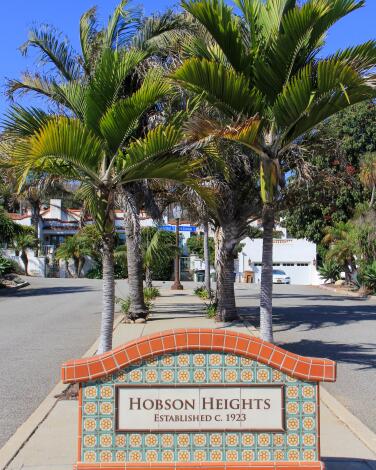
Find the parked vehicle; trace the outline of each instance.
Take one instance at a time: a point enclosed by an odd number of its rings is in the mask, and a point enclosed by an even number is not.
[[[286,274],[283,270],[279,270],[273,269],[273,283],[276,284],[290,284],[291,280],[289,276],[286,275]]]

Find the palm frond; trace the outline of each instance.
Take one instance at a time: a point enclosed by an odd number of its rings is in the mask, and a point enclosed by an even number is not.
[[[147,246],[143,258],[145,266],[150,266],[154,262],[162,263],[173,259],[177,252],[178,251],[174,240],[170,241],[165,239],[165,231],[158,229],[154,234]]]
[[[234,15],[231,8],[225,4],[223,0],[207,0],[203,1],[199,0],[189,1],[183,0],[182,6],[198,20],[206,29],[217,43],[222,50],[228,61],[237,72],[241,72],[248,73],[252,65],[251,58],[245,48],[242,40],[240,24],[239,18]]]
[[[125,9],[129,2],[128,0],[121,0],[115,9],[109,20],[103,36],[103,49],[112,48],[119,49],[131,41],[136,32],[139,28],[142,16],[142,11],[140,7],[137,7],[133,9]]]
[[[281,21],[281,27],[284,34],[276,34],[272,39],[269,46],[266,50],[264,55],[260,55],[255,61],[255,84],[268,98],[270,102],[274,102],[278,94],[282,92],[284,85],[289,81],[290,77],[295,75],[299,70],[303,66],[308,62],[307,58],[316,52],[317,44],[311,44],[311,38],[314,26],[320,18],[324,15],[328,8],[325,1],[311,2],[304,3],[303,7],[291,9],[284,15]]]
[[[361,73],[365,73],[370,70],[374,68],[376,61],[376,40],[371,40],[362,44],[342,50],[337,51],[335,54],[327,58],[327,60],[332,60],[348,64],[350,66],[355,70]]]
[[[257,116],[249,118],[245,120],[230,124],[196,114],[187,121],[184,126],[185,136],[187,140],[188,147],[191,145],[194,149],[201,148],[207,151],[212,146],[214,141],[223,140],[233,141],[246,146],[259,153],[262,150],[257,147],[257,140],[261,122]]]
[[[254,115],[262,110],[262,96],[256,89],[251,89],[249,80],[245,76],[234,71],[220,64],[204,59],[193,59],[185,60],[184,64],[173,73],[172,77],[185,88],[196,93],[203,94],[208,101],[226,113],[236,117],[241,113]]]
[[[96,50],[98,46],[98,40],[97,17],[97,7],[92,7],[83,14],[80,20],[80,41],[82,53],[84,61],[83,65],[85,69],[86,73],[90,73],[90,71],[93,65],[92,62],[95,61]]]
[[[210,40],[210,38],[202,37],[198,35],[194,34],[187,34],[184,39],[182,46],[182,53],[184,57],[189,58],[201,58],[217,62],[223,65],[228,68],[230,67],[230,64],[222,50],[218,44]]]
[[[108,203],[108,199],[103,196],[100,191],[90,183],[84,182],[79,189],[78,194],[79,198],[84,201],[86,207],[93,218],[96,226],[100,234],[106,233],[110,233],[114,230],[113,223],[111,217],[107,217],[108,212],[111,210]]]
[[[9,98],[13,99],[15,95],[23,96],[24,95],[31,92],[44,96],[48,98],[51,98],[54,92],[55,81],[47,75],[33,74],[26,72],[21,76],[20,80],[12,79],[7,80],[6,85],[6,94]]]
[[[128,179],[130,175],[145,173],[140,179],[147,179],[150,170],[153,175],[151,178],[155,178],[155,174],[160,173],[159,165],[159,157],[169,156],[172,151],[182,137],[182,133],[180,129],[170,125],[160,125],[147,133],[145,137],[141,139],[137,139],[128,146],[125,158],[122,163],[121,180]]]
[[[125,52],[114,51],[110,49],[102,51],[100,60],[97,63],[92,78],[89,83],[86,97],[87,103],[85,120],[92,128],[97,129],[101,118],[105,113],[109,107],[115,103],[120,89],[126,78],[133,72],[135,68],[146,56],[146,52],[135,49],[131,49]]]
[[[316,23],[313,28],[310,47],[311,46],[319,41],[326,36],[328,30],[337,22],[346,16],[365,5],[365,0],[320,0],[320,2],[326,5],[327,9],[325,13]]]
[[[292,125],[307,112],[310,105],[313,102],[315,93],[314,87],[312,81],[312,66],[308,66],[300,70],[299,74],[291,79],[278,96],[272,108],[272,112],[275,118],[277,125],[281,130],[289,127]]]
[[[166,80],[161,71],[153,69],[145,76],[143,83],[139,89],[129,97],[115,103],[106,113],[102,118],[100,122],[100,129],[102,134],[107,141],[109,146],[113,153],[117,151],[127,137],[129,137],[135,129],[142,115],[162,98],[170,92],[172,88],[171,84]]]
[[[43,110],[33,107],[28,108],[14,105],[7,110],[1,123],[5,131],[11,135],[17,137],[28,137],[39,131],[51,118],[51,116]]]
[[[43,64],[48,63],[52,64],[63,78],[67,80],[75,80],[80,78],[82,71],[76,56],[67,39],[62,37],[62,35],[56,31],[56,29],[48,25],[43,25],[39,27],[35,26],[30,29],[28,40],[20,47],[21,51],[25,56],[31,47],[36,48],[40,53],[40,60]]]
[[[103,154],[102,142],[86,127],[79,120],[58,116],[49,120],[45,125],[35,132],[29,137],[17,143],[12,151],[12,160],[21,167],[25,167],[39,171],[46,169],[47,173],[56,174],[61,174],[63,166],[71,167],[76,174],[77,179],[84,179],[89,177],[98,184],[101,183],[97,172],[102,162]]]
[[[172,10],[168,10],[164,13],[159,15],[154,15],[146,18],[141,25],[138,31],[132,39],[132,46],[138,49],[153,51],[161,51],[161,48],[165,50],[179,38],[182,32],[186,31],[187,29],[181,16],[176,15]]]
[[[55,85],[53,98],[59,103],[63,105],[72,111],[80,120],[84,120],[86,109],[86,88],[81,81],[72,81],[59,85]]]

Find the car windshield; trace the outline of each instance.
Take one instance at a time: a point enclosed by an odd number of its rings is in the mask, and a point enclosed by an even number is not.
[[[284,271],[280,270],[273,270],[273,275],[286,275],[286,273]]]

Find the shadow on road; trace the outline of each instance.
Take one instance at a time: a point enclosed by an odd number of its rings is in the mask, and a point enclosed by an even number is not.
[[[302,331],[307,331],[312,329],[343,325],[361,321],[376,320],[376,309],[375,305],[367,304],[346,305],[342,307],[341,305],[333,305],[333,303],[325,305],[320,304],[282,307],[278,306],[273,307],[273,323],[276,332],[280,332],[290,330],[298,327]],[[251,324],[259,326],[259,307],[238,307],[239,314],[245,317]],[[308,298],[302,295],[302,298],[306,299]],[[333,301],[333,297],[327,300]]]
[[[314,340],[302,340],[298,342],[280,343],[278,345],[291,352],[305,356],[313,356],[328,357],[337,362],[353,364],[360,366],[357,370],[372,369],[376,368],[376,344],[368,344],[364,345],[335,343],[331,343]]]
[[[172,303],[165,304],[165,305],[161,303],[155,306],[152,310],[153,314],[149,320],[151,321],[156,320],[170,320],[174,317],[181,318],[186,318],[199,317],[204,317],[205,313],[203,311],[203,305],[199,304],[195,305],[190,304]]]
[[[299,332],[307,331],[334,326],[339,326],[364,321],[376,320],[376,310],[374,305],[360,304],[354,306],[322,305],[318,304],[286,307],[273,307],[273,319],[274,331],[277,333],[299,328]],[[376,343],[351,343],[322,341],[318,339],[309,340],[303,339],[295,342],[277,343],[282,347],[294,353],[306,356],[312,356],[329,357],[338,362],[360,365],[359,370],[376,368]],[[258,307],[239,307],[237,312],[252,325],[259,326],[259,314]],[[329,299],[333,302],[333,296]]]
[[[10,297],[8,296],[23,298],[21,297],[38,296],[52,295],[67,294],[73,294],[92,291],[96,290],[89,286],[76,286],[78,287],[70,286],[61,286],[59,287],[27,288],[18,290],[4,289],[0,289],[0,297]]]
[[[343,458],[323,458],[322,460],[324,461],[326,466],[326,470],[376,470],[376,461],[374,460],[363,459]]]

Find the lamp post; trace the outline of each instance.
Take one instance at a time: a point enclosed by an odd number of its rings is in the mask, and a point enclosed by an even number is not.
[[[182,209],[180,205],[176,205],[173,209],[173,216],[176,222],[176,251],[174,275],[174,282],[170,289],[175,290],[183,290],[183,286],[180,282],[180,265],[179,242],[179,226],[180,220],[182,213]]]

